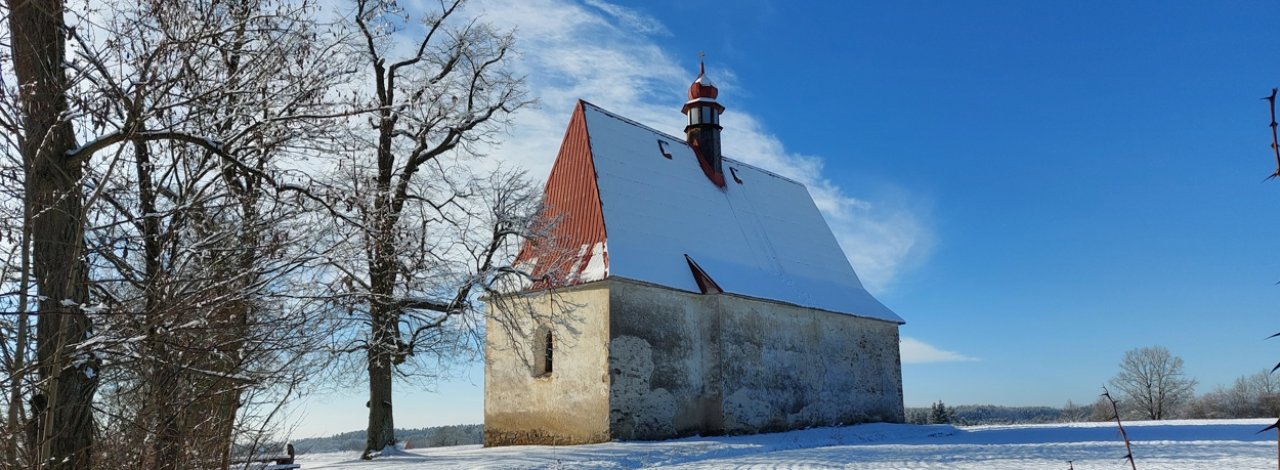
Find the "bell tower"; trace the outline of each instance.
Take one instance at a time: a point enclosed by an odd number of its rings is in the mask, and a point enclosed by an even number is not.
[[[704,61],[700,60],[699,74],[690,87],[688,93],[689,100],[683,105],[682,112],[687,115],[686,141],[693,149],[706,176],[719,187],[724,187],[725,183],[722,166],[720,114],[726,109],[716,101],[718,90],[706,77]]]

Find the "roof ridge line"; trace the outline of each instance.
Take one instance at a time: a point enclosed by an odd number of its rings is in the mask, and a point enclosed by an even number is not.
[[[684,138],[680,138],[662,131],[658,130],[647,125],[608,110],[585,100],[579,100],[584,104],[590,106],[600,112],[613,118],[620,120],[662,136],[676,141],[687,146],[688,145]]]
[[[596,110],[608,116],[625,122],[644,129],[689,147],[688,143],[682,138],[677,137],[616,113],[583,99],[578,99],[579,102]],[[807,185],[797,180],[760,167],[729,156],[723,156],[725,160],[765,173],[771,176],[785,180],[802,186],[807,189]]]

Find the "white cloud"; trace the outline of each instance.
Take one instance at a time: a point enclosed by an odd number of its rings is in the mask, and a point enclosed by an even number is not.
[[[485,0],[474,8],[500,27],[517,29],[520,53],[514,67],[527,78],[532,95],[539,99],[539,105],[519,112],[511,136],[493,155],[520,165],[536,178],[548,175],[576,99],[581,98],[642,123],[677,136],[683,133],[684,118],[678,113],[688,86],[696,72],[692,67],[694,58],[679,62],[655,43],[654,36],[671,34],[658,20],[637,11],[598,0],[587,0],[585,5],[566,0]],[[856,197],[823,174],[823,157],[793,153],[748,109],[734,108],[731,98],[735,91],[733,71],[712,61],[707,68],[729,109],[724,118],[726,155],[805,183],[864,284],[872,292],[885,292],[903,269],[927,257],[932,245],[927,210],[907,198],[872,200]]]
[[[916,364],[924,363],[976,361],[979,359],[954,352],[940,349],[916,339],[905,336],[901,338],[900,350],[902,362]]]
[[[639,11],[598,0],[584,0],[586,4],[598,9],[617,19],[620,24],[639,33],[657,35],[671,35],[670,31],[659,21]]]

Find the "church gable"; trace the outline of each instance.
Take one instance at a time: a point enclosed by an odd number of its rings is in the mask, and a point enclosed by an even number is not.
[[[584,111],[584,103],[580,101],[571,118],[558,154],[544,190],[545,220],[549,225],[549,232],[536,246],[527,241],[518,256],[517,265],[532,266],[534,282],[529,288],[533,290],[572,285],[604,279],[608,272],[607,241]]]

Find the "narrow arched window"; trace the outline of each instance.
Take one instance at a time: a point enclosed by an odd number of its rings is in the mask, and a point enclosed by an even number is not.
[[[544,367],[542,373],[544,375],[551,375],[553,369],[554,339],[552,331],[548,330],[545,335]]]

